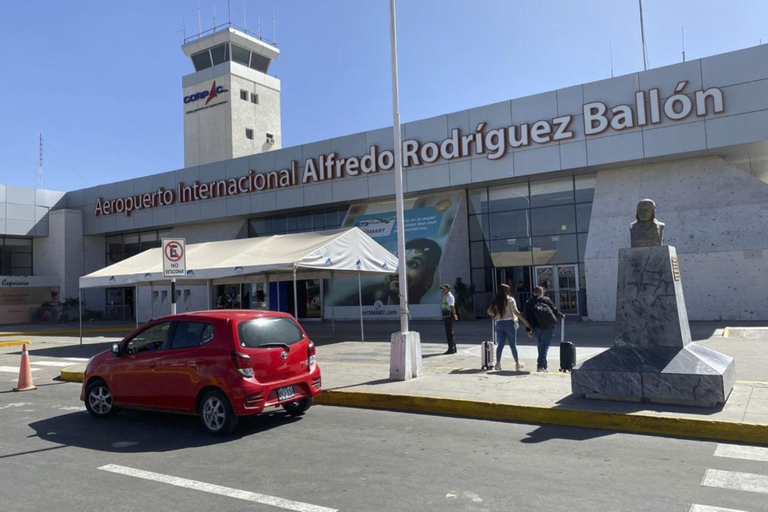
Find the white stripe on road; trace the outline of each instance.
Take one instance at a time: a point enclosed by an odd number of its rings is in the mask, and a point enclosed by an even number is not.
[[[152,472],[140,470],[118,465],[110,464],[97,468],[105,471],[181,487],[262,504],[299,512],[338,512],[337,509],[333,509],[252,492],[235,489],[207,483]]]
[[[700,485],[704,486],[735,490],[768,494],[768,476],[746,473],[708,469]]]
[[[69,357],[68,358],[64,358],[69,361],[86,362],[90,360],[87,358]]]
[[[739,510],[726,508],[706,506],[706,505],[693,504],[689,510],[689,512],[745,512],[741,510]]]
[[[0,372],[14,373],[18,374],[20,370],[20,368],[18,367],[0,366]],[[39,368],[31,368],[31,371],[38,371],[41,369]]]
[[[66,362],[44,361],[31,361],[32,366],[33,365],[46,366],[57,367],[61,367],[72,366],[72,362]]]
[[[768,462],[768,448],[725,444],[718,444],[714,456],[721,457],[757,461]]]

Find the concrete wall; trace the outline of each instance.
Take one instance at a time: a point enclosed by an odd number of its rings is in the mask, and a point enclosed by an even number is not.
[[[281,130],[281,119],[280,88],[276,89],[234,74],[231,76],[232,90],[232,153],[234,157],[239,157],[279,149],[282,143]],[[254,130],[254,139],[250,140],[245,137],[245,128],[250,128]],[[266,132],[274,135],[275,144],[267,144],[266,139]],[[258,94],[259,103],[255,104],[250,101],[250,93]],[[246,90],[249,94],[249,98],[245,100],[240,99],[240,90]]]
[[[50,229],[49,236],[35,239],[33,243],[33,266],[35,275],[54,277],[60,288],[60,298],[78,297],[78,282],[83,263],[83,256],[82,211],[62,209],[51,211],[48,215],[48,221]]]
[[[630,246],[629,224],[633,221],[637,202],[644,198],[651,198],[657,203],[657,219],[665,223],[664,244],[677,247],[684,292],[690,320],[768,320],[768,195],[768,184],[716,157],[709,157],[602,171],[598,173],[585,259],[589,315],[590,320],[613,320],[615,313],[618,249]]]
[[[65,193],[42,189],[34,189],[0,184],[0,235],[39,237],[49,236],[49,223],[48,214],[50,210],[62,206],[64,202]]]

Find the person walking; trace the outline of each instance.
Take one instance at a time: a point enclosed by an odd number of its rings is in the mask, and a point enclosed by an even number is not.
[[[497,349],[495,370],[501,370],[501,366],[500,362],[505,344],[509,344],[515,363],[516,372],[524,369],[524,363],[519,361],[516,341],[518,324],[518,319],[524,323],[528,329],[531,325],[518,309],[514,298],[510,286],[506,284],[501,284],[490,306],[487,311],[495,322],[494,328],[498,345]]]
[[[444,324],[448,347],[448,349],[444,354],[457,354],[457,349],[454,337],[454,321],[458,321],[458,318],[455,307],[455,299],[453,295],[450,291],[450,284],[443,284],[441,288],[443,296],[441,307],[441,313]]]
[[[526,302],[525,307],[525,317],[529,320],[530,326],[526,329],[529,337],[537,339],[538,356],[537,363],[537,372],[548,372],[547,355],[550,344],[554,334],[555,327],[559,318],[564,318],[564,315],[557,309],[552,300],[545,296],[543,287],[538,286],[533,289],[533,297]]]

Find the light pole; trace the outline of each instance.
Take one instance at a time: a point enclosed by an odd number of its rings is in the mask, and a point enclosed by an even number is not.
[[[419,333],[409,331],[408,288],[406,268],[405,231],[403,196],[402,163],[402,150],[399,103],[396,25],[396,13],[395,0],[389,0],[390,8],[391,66],[392,78],[393,122],[395,173],[396,219],[397,229],[398,257],[399,261],[398,270],[399,278],[398,282],[401,332],[391,334],[390,368],[390,380],[406,380],[421,376],[422,370],[420,339]]]

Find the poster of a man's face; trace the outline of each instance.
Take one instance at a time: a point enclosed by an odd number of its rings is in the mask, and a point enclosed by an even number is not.
[[[406,242],[406,270],[408,282],[408,302],[412,304],[418,304],[433,285],[435,276],[442,253],[440,246],[432,240],[425,238],[420,238]],[[391,274],[384,277],[386,289],[390,304],[399,304],[399,274]]]

